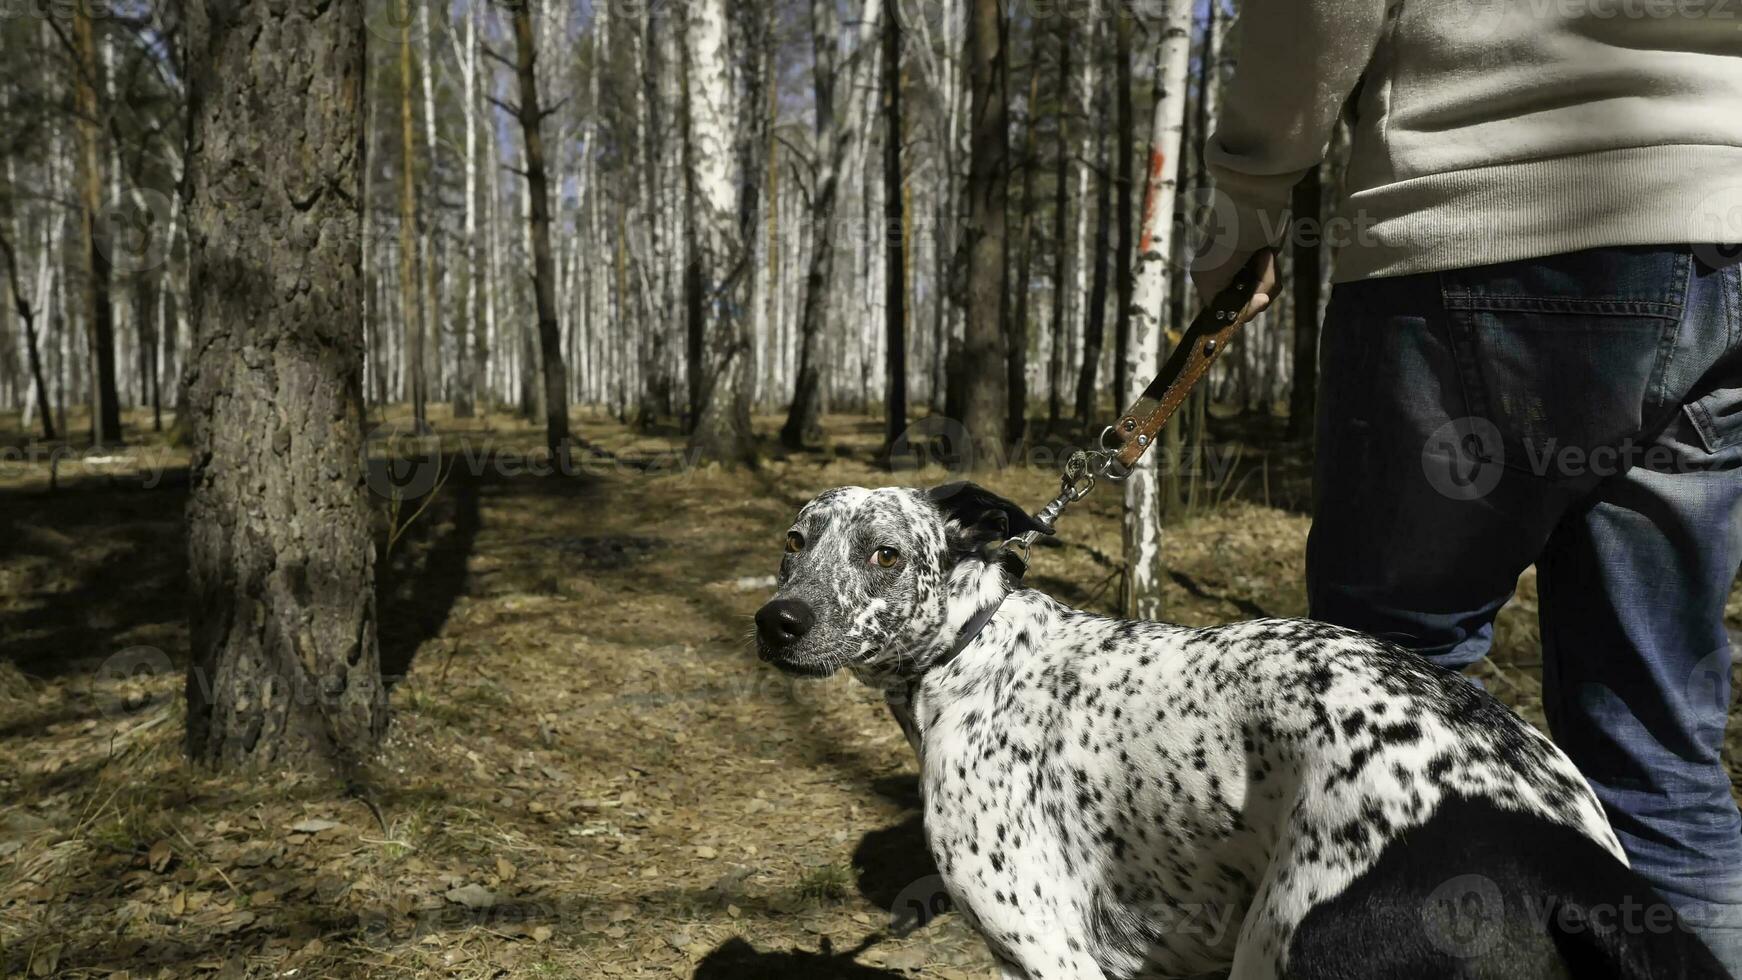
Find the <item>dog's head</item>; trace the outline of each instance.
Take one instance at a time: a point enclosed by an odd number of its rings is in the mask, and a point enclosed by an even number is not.
[[[868,683],[912,675],[949,647],[955,637],[951,631],[1009,588],[991,553],[1009,537],[1031,530],[1052,533],[1015,504],[971,483],[956,483],[932,489],[844,487],[822,493],[804,506],[785,535],[777,593],[755,616],[759,655],[787,673],[823,678],[846,666]]]

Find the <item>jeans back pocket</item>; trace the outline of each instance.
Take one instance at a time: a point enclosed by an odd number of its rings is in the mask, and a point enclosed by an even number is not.
[[[1442,292],[1453,349],[1471,415],[1490,424],[1501,443],[1499,452],[1508,466],[1561,482],[1589,483],[1625,468],[1630,446],[1670,408],[1664,379],[1685,307],[1691,255],[1684,248],[1607,248],[1441,273]]]

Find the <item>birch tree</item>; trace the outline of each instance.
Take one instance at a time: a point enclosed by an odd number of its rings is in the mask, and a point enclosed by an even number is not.
[[[460,73],[460,99],[464,128],[464,240],[467,251],[465,289],[456,336],[456,376],[453,388],[453,412],[456,419],[473,417],[477,402],[484,397],[485,363],[488,353],[485,325],[486,281],[487,261],[478,221],[480,208],[478,175],[479,55],[478,25],[481,5],[479,0],[470,0],[465,15],[465,32],[458,38],[450,32]]]
[[[551,213],[542,125],[547,113],[543,110],[537,78],[537,59],[529,2],[518,2],[511,5],[517,56],[515,63],[519,104],[513,108],[522,132],[525,164],[524,177],[528,212],[527,217],[533,268],[534,292],[547,446],[551,462],[564,472],[568,469],[569,434],[567,374],[557,316],[555,289],[556,270],[551,245]]]
[[[746,284],[753,278],[744,230],[741,194],[753,193],[754,179],[745,181],[744,157],[735,139],[749,139],[746,131],[754,129],[738,101],[740,79],[734,69],[726,0],[699,0],[688,7],[687,62],[689,213],[691,247],[688,307],[691,338],[690,360],[693,421],[689,446],[699,461],[752,462],[755,458],[749,415],[751,352]]]
[[[1102,98],[1101,126],[1096,131],[1097,163],[1094,169],[1098,187],[1094,222],[1095,242],[1091,261],[1092,275],[1083,334],[1083,356],[1076,394],[1076,418],[1093,432],[1094,414],[1099,393],[1098,374],[1103,355],[1106,303],[1110,271],[1108,259],[1111,246],[1113,218],[1111,214],[1112,178],[1108,145],[1111,138],[1104,131],[1110,114],[1106,111],[1107,99]],[[1114,410],[1122,410],[1124,406],[1119,404]],[[1107,94],[1103,84],[1101,93]]]
[[[1160,366],[1164,331],[1161,316],[1167,305],[1168,272],[1186,96],[1192,10],[1189,0],[1166,0],[1156,66],[1156,86],[1137,259],[1132,274],[1131,335],[1126,358],[1119,368],[1127,390],[1146,384]],[[1126,616],[1151,620],[1161,618],[1160,582],[1162,574],[1157,453],[1147,453],[1124,484],[1122,531],[1125,565],[1123,605]]]
[[[16,252],[11,243],[11,217],[10,213],[0,213],[0,262],[4,263],[0,270],[6,277],[8,295],[22,327],[27,363],[30,377],[29,384],[34,396],[31,401],[39,415],[44,440],[55,440],[56,434],[48,405],[46,381],[44,377],[37,336],[35,312],[23,289]],[[10,183],[9,179],[8,195],[0,201],[10,211]],[[26,418],[24,425],[28,426],[30,421]]]
[[[839,298],[830,293],[840,232],[837,203],[843,174],[865,122],[860,110],[866,103],[859,92],[863,65],[868,62],[872,33],[880,16],[881,0],[866,0],[863,6],[855,45],[850,55],[844,90],[847,96],[844,116],[837,117],[837,52],[841,31],[834,0],[812,0],[809,4],[813,58],[814,102],[817,167],[810,219],[818,232],[811,253],[801,307],[797,372],[792,400],[779,437],[783,445],[792,450],[821,438],[821,348],[829,306]]]

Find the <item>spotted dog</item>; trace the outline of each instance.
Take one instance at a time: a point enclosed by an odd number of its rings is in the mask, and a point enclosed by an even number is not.
[[[1263,620],[1201,630],[1088,615],[1019,585],[1019,567],[1000,547],[1009,535],[1042,528],[1017,506],[969,483],[930,490],[839,488],[806,504],[787,533],[776,596],[756,614],[759,654],[790,674],[822,678],[844,668],[886,693],[917,736],[928,846],[957,909],[983,936],[1007,979],[1179,977],[1229,970],[1233,979],[1725,977],[1711,955],[1627,864],[1597,801],[1556,746],[1482,692],[1405,651],[1349,631],[1308,621]]]

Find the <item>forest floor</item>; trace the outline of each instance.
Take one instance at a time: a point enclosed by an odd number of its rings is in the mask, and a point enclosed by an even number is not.
[[[125,449],[55,464],[0,452],[0,968],[7,976],[256,977],[681,977],[699,980],[856,980],[990,976],[987,954],[955,915],[930,916],[938,892],[921,834],[912,754],[878,699],[850,680],[791,681],[758,662],[748,642],[750,615],[770,591],[784,527],[812,493],[839,484],[938,483],[951,478],[940,468],[891,474],[872,465],[879,425],[858,417],[830,417],[828,450],[771,459],[756,472],[684,467],[676,433],[645,435],[600,418],[582,418],[578,433],[605,452],[573,479],[528,473],[541,433],[506,416],[460,422],[436,419],[448,465],[399,472],[412,497],[395,510],[382,498],[382,538],[399,533],[379,570],[382,655],[395,684],[391,733],[368,791],[381,816],[318,778],[218,776],[183,762],[185,452],[144,436]],[[1251,446],[1204,508],[1165,533],[1168,618],[1191,625],[1301,612],[1306,474],[1301,457]],[[1117,494],[1103,489],[1066,517],[1058,544],[1038,550],[1030,582],[1072,604],[1107,610],[1116,594]],[[1480,668],[1489,688],[1540,725],[1533,575],[1501,617],[1495,657]],[[1051,466],[1022,466],[985,478],[990,487],[1037,508],[1057,490]],[[14,417],[0,417],[0,448],[25,446]],[[1262,425],[1225,434],[1223,446],[1274,435]],[[1742,629],[1742,591],[1728,611]]]

